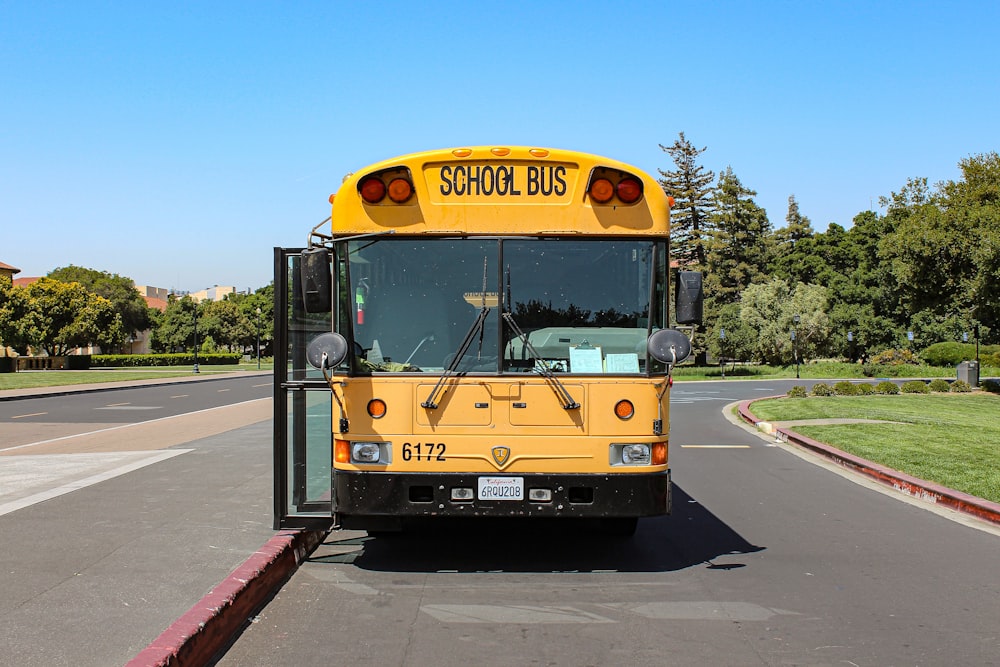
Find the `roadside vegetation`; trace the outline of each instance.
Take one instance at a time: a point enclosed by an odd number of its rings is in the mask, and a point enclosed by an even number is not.
[[[66,370],[26,371],[0,374],[0,392],[7,390],[115,382],[169,378],[194,377],[193,365],[180,367],[106,368],[87,370]],[[257,362],[253,362],[232,365],[200,366],[198,376],[215,375],[243,371],[258,371]],[[268,372],[274,368],[271,358],[261,362],[261,371]]]
[[[816,397],[771,399],[755,402],[751,409],[758,418],[770,422],[810,419],[842,418],[876,420],[884,422],[840,425],[795,425],[794,430],[803,435],[872,461],[928,481],[995,502],[1000,502],[1000,421],[996,417],[1000,410],[1000,396],[984,392],[948,393]]]

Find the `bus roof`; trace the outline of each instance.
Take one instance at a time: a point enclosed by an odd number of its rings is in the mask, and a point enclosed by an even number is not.
[[[525,147],[480,146],[419,152],[379,162],[348,176],[337,193],[331,196],[333,236],[340,236],[390,231],[402,234],[523,235],[668,235],[670,201],[654,178],[632,166],[607,158],[569,150]]]

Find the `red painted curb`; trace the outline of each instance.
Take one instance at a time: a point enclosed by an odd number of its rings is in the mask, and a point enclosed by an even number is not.
[[[165,667],[198,666],[208,664],[245,623],[252,613],[264,603],[270,594],[294,572],[303,559],[319,545],[326,533],[322,531],[283,531],[271,539],[226,578],[128,663],[126,667]]]
[[[980,498],[911,476],[899,471],[869,461],[826,444],[801,435],[787,428],[779,428],[775,431],[782,439],[795,445],[809,450],[853,471],[866,476],[907,495],[919,498],[1000,525],[1000,504]],[[757,400],[766,400],[765,397],[751,401],[744,401],[739,404],[738,411],[741,419],[755,426],[759,421],[750,409],[750,405]]]

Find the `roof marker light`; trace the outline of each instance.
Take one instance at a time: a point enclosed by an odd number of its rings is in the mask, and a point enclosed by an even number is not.
[[[389,197],[393,202],[402,203],[408,200],[414,191],[412,185],[407,179],[399,177],[392,180],[388,186],[388,193]]]
[[[452,151],[452,154],[458,157],[468,157],[472,154],[472,150],[467,148],[460,148]]]
[[[630,177],[626,177],[619,182],[616,189],[619,199],[626,204],[632,204],[639,200],[643,194],[642,185],[637,179]]]
[[[615,188],[611,182],[605,178],[599,178],[592,181],[589,189],[589,193],[592,199],[599,203],[605,203],[611,200],[615,192]]]
[[[370,204],[374,204],[379,202],[386,196],[386,187],[383,181],[376,176],[369,176],[360,183],[359,191],[364,201]]]
[[[497,156],[502,157],[506,156],[510,154],[510,149],[505,147],[498,147],[490,149],[492,153]]]

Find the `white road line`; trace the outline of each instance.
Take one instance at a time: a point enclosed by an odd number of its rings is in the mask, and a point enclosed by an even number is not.
[[[38,416],[42,416],[48,414],[47,412],[40,412],[38,413],[33,413],[13,416],[9,419],[17,419]]]
[[[91,485],[96,484],[144,467],[194,450],[190,449],[175,449],[153,452],[140,459],[113,469],[101,472],[94,475],[12,501],[0,505],[0,516],[16,511],[40,502],[54,498]]]
[[[751,447],[748,445],[680,445],[681,448],[715,449],[747,449]]]

